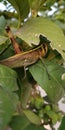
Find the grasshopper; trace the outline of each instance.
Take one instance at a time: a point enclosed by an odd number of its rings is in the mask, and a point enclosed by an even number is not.
[[[28,51],[24,52],[23,53],[23,49],[21,50],[17,42],[16,41],[16,40],[13,35],[9,26],[7,26],[6,29],[6,31],[8,35],[9,39],[10,39],[13,46],[14,50],[16,54],[15,55],[8,58],[0,61],[0,64],[5,65],[11,68],[26,67],[33,64],[39,60],[40,59],[42,58],[40,57],[45,57],[46,53],[47,55],[48,49],[48,45],[45,43],[50,41],[47,41],[47,38],[46,37],[42,37],[42,35],[40,35],[40,36],[41,41],[44,40],[44,44],[43,42],[41,43],[37,46],[34,46],[36,47]]]
[[[0,64],[5,65],[11,68],[15,68],[20,67],[26,66],[25,67],[33,64],[39,60],[41,56],[42,57],[46,57],[45,56],[47,53],[48,49],[47,44],[42,44],[38,46],[33,49],[30,50],[25,52],[21,52],[20,54],[16,54],[13,56],[6,59],[0,61]]]

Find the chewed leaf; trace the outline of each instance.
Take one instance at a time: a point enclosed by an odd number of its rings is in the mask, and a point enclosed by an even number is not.
[[[36,45],[38,45],[40,40],[39,38],[40,34],[46,37],[51,41],[51,44],[52,48],[57,50],[63,57],[64,59],[65,57],[65,37],[61,29],[55,24],[51,21],[47,19],[42,17],[37,17],[39,18],[34,18],[34,19],[32,18],[26,22],[23,26],[16,34],[18,37],[22,39],[31,46],[31,42],[32,43]]]

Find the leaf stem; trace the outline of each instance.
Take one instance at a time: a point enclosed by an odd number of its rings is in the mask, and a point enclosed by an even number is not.
[[[21,26],[21,18],[19,14],[19,19],[18,26],[18,30]]]

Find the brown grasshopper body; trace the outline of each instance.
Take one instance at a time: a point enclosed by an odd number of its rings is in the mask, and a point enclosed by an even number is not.
[[[17,54],[13,56],[6,59],[0,61],[0,64],[5,65],[11,68],[16,68],[20,67],[25,66],[25,67],[33,64],[39,60],[41,56],[42,57],[45,57],[46,53],[47,55],[48,48],[46,44],[43,44],[39,45],[40,46],[34,48],[34,49],[24,52],[22,52],[19,54]]]

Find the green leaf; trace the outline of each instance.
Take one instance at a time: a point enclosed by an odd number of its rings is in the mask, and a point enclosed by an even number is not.
[[[25,79],[21,81],[21,98],[22,108],[26,108],[27,103],[29,99],[31,92],[32,86],[28,81],[26,78]]]
[[[39,97],[36,97],[34,100],[34,104],[33,104],[36,109],[41,109],[43,106],[44,102],[43,98]]]
[[[28,78],[27,77],[27,73],[24,71],[26,71],[24,67],[20,67],[22,68],[17,68],[15,69],[17,73],[18,77],[18,81],[19,87],[20,88],[19,91],[20,101],[22,105],[22,109],[26,109],[27,105],[28,102],[31,94],[32,88],[32,86],[29,82]]]
[[[39,18],[32,18],[26,22],[20,30],[21,31],[19,31],[15,34],[20,38],[26,42],[31,46],[32,43],[36,45],[38,45],[40,40],[39,38],[40,34],[47,37],[47,40],[48,38],[51,42],[51,44],[52,48],[57,50],[63,57],[64,59],[65,57],[65,36],[63,34],[62,30],[54,23],[48,19],[41,17],[37,17]]]
[[[10,125],[11,129],[12,127],[12,130],[24,130],[30,123],[28,119],[27,119],[25,115],[21,114],[23,115],[15,116],[13,117],[11,122]]]
[[[25,130],[47,130],[42,126],[41,126],[30,124],[31,125],[27,126]]]
[[[17,76],[16,72],[9,68],[5,66],[1,65],[0,66],[0,86],[5,89],[5,90],[10,92],[11,90],[11,92],[17,90],[18,86],[17,88],[17,83],[16,79],[17,81]]]
[[[53,111],[47,111],[46,115],[47,114],[52,120],[52,123],[55,124],[56,124],[57,120],[58,122],[58,117],[57,113],[56,113]]]
[[[30,122],[36,125],[40,125],[41,122],[40,119],[36,114],[29,110],[25,110],[23,111],[25,115],[29,120]]]
[[[6,93],[8,92],[6,91],[0,86],[0,130],[4,130],[4,129],[10,121],[12,116],[14,113],[15,112],[18,101],[18,99],[16,95],[14,94],[11,95],[10,93]],[[12,98],[11,99],[11,97],[12,97]]]
[[[11,118],[15,111],[17,106],[18,100],[18,98],[16,94],[11,91],[16,91],[17,89],[17,81],[16,83],[17,76],[15,72],[16,71],[14,71],[11,69],[5,66],[0,65],[0,130],[4,129],[11,119]]]
[[[17,116],[13,117],[13,119],[10,125],[12,129],[13,130],[45,130],[44,127],[37,125],[31,124],[28,119],[27,119],[25,115],[20,115],[22,116]]]
[[[7,37],[1,36],[0,37],[0,45],[5,44],[5,42],[9,39]]]
[[[5,57],[7,57],[5,53],[6,51],[7,53],[7,51],[10,47],[11,43],[10,40],[5,37],[0,36],[0,42],[1,40],[0,47],[0,60],[4,58]],[[10,55],[9,53],[8,56]]]
[[[50,100],[51,101],[56,103],[59,99],[60,101],[60,98],[64,95],[65,83],[62,79],[62,74],[65,73],[65,68],[64,68],[56,63],[57,62],[51,61],[46,61],[44,66],[43,63],[40,61],[38,62],[34,65],[29,67],[29,69],[33,77],[38,83],[46,92],[47,93]]]
[[[64,116],[61,123],[59,130],[65,130],[65,116]]]
[[[16,10],[19,16],[20,23],[22,19],[23,20],[28,16],[29,10],[29,5],[28,0],[13,0],[15,1],[11,0],[8,0],[8,3],[9,1]]]
[[[0,35],[2,35],[4,33],[6,24],[7,24],[7,22],[3,16],[0,16]]]

